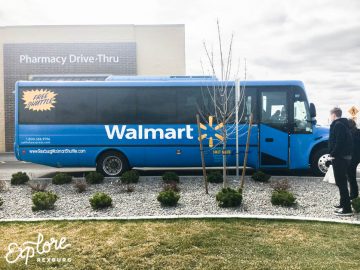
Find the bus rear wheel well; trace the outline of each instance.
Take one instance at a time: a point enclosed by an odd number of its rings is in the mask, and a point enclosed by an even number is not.
[[[310,158],[309,162],[312,173],[316,176],[323,176],[326,172],[329,165],[328,162],[328,146],[327,141],[325,141],[320,143],[313,147],[312,152],[311,150]]]
[[[96,159],[96,170],[108,176],[117,176],[130,169],[130,165],[128,159],[124,153],[123,152],[116,149],[107,149],[99,153]],[[103,162],[108,158],[118,160],[119,166],[119,172],[115,175],[111,175],[105,171],[104,170]]]
[[[324,142],[319,143],[312,148],[309,161],[310,165],[313,160],[315,153],[321,149],[328,148],[328,142],[326,141],[322,141]]]

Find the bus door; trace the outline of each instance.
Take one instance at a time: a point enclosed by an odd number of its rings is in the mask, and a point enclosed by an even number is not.
[[[294,88],[291,93],[290,100],[291,104],[293,104],[293,108],[289,110],[289,118],[293,121],[290,121],[291,125],[290,133],[290,149],[291,149],[289,158],[290,162],[290,169],[302,169],[308,167],[309,161],[309,156],[306,151],[309,147],[314,141],[313,133],[313,129],[310,112],[309,105],[304,90],[299,88]]]
[[[285,87],[268,88],[260,88],[259,95],[260,106],[259,111],[260,118],[259,129],[259,158],[260,168],[288,168],[289,153],[288,149],[289,147],[288,102],[288,92]]]

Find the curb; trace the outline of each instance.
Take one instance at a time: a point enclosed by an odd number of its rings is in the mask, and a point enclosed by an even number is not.
[[[306,178],[306,180],[316,180],[323,179],[323,177],[313,176],[292,176],[294,175],[289,176],[273,175],[272,177],[276,179],[277,178],[285,178],[290,179],[295,178],[293,179],[301,178]],[[30,182],[45,182],[52,181],[52,177],[30,177],[29,183]],[[199,175],[181,175],[178,177],[183,178],[199,178],[203,176]],[[140,175],[140,178],[145,178],[154,177],[161,178],[161,175]],[[119,177],[104,177],[105,182],[106,181],[114,181],[119,179]],[[235,175],[228,175],[230,176],[229,180],[233,181],[235,183],[239,183],[239,180],[237,180]],[[0,181],[4,181],[9,183],[12,181],[9,179],[1,179],[1,175],[0,177]],[[73,177],[74,180],[86,179],[84,177]],[[246,175],[246,177],[251,177],[251,175]],[[356,179],[360,182],[360,178]],[[302,179],[301,180],[298,181],[302,181]]]
[[[335,219],[323,218],[288,216],[283,216],[279,215],[275,216],[265,215],[167,215],[163,216],[142,216],[108,217],[91,217],[69,218],[34,218],[12,219],[0,219],[0,223],[13,222],[30,222],[53,221],[115,221],[150,220],[165,220],[188,219],[245,219],[268,220],[291,221],[306,221],[315,222],[336,223],[343,224],[360,225],[360,221],[354,220],[347,220]]]

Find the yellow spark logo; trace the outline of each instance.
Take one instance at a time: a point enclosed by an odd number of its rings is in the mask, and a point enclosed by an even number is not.
[[[23,94],[22,100],[24,101],[25,109],[28,109],[34,111],[45,111],[50,110],[55,107],[54,105],[56,102],[56,98],[55,98],[57,94],[49,90],[45,89],[34,89],[36,90],[32,90],[24,91]]]
[[[213,129],[213,130],[217,131],[223,127],[224,125],[225,124],[221,123],[213,127],[213,116],[209,116],[209,128]],[[221,135],[217,133],[216,132],[214,136],[220,140],[221,141],[225,140],[223,139],[225,138]],[[209,138],[209,146],[210,148],[214,146],[213,142],[213,138],[211,135]],[[201,123],[200,122],[200,127],[201,129],[206,131],[207,129],[207,127]],[[201,135],[201,140],[203,140],[207,138],[207,134],[206,133]],[[200,140],[200,136],[198,139]]]

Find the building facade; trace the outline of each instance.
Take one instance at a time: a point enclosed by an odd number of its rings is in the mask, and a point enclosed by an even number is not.
[[[101,74],[126,75],[185,75],[185,25],[87,25],[85,26],[18,26],[0,27],[0,152],[8,152],[13,150],[14,122],[14,85],[17,80],[27,80],[34,75],[78,75]]]

